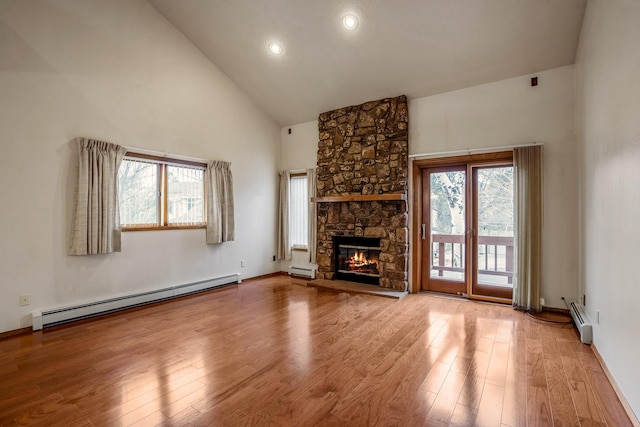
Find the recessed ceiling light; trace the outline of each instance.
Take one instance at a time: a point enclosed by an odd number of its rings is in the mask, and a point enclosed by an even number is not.
[[[282,47],[279,43],[273,42],[272,41],[269,45],[269,49],[271,53],[278,55],[282,53],[283,52],[283,48]]]
[[[348,15],[344,17],[343,21],[343,25],[349,30],[356,28],[358,24],[358,20],[356,16],[352,15]]]

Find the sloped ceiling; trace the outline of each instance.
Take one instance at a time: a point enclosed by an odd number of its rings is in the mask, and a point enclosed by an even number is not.
[[[412,99],[536,72],[574,63],[586,0],[283,0],[147,0],[281,126],[285,126],[313,120],[322,112],[375,99],[405,94]],[[341,23],[348,12],[359,18],[358,28],[348,31]],[[283,44],[284,52],[277,56],[269,53],[268,46],[273,40]]]

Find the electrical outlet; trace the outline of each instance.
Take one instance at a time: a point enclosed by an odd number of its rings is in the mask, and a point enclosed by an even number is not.
[[[273,255],[272,257],[272,261],[274,261],[275,263],[276,259],[276,255]]]
[[[540,300],[541,306],[545,306],[545,299],[541,297]]]
[[[598,308],[596,311],[596,322],[599,326],[600,322],[600,312]]]
[[[245,260],[241,260],[241,266],[243,269],[246,265]]]
[[[29,294],[24,294],[19,296],[19,306],[29,306],[31,303],[31,295]]]

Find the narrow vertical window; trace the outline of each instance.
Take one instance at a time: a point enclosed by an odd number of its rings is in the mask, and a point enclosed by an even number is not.
[[[302,249],[306,250],[308,247],[308,205],[309,201],[307,179],[306,173],[299,175],[292,175],[290,181],[289,229],[291,246],[294,249]]]

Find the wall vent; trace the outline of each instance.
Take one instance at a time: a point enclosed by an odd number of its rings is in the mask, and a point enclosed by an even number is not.
[[[294,266],[290,266],[289,269],[289,275],[292,276],[302,277],[307,278],[314,279],[315,277],[316,269],[314,268],[300,267]]]
[[[583,306],[578,302],[574,300],[570,302],[570,312],[574,322],[580,334],[581,340],[584,344],[591,344],[592,340],[592,325],[586,316],[584,310]]]

